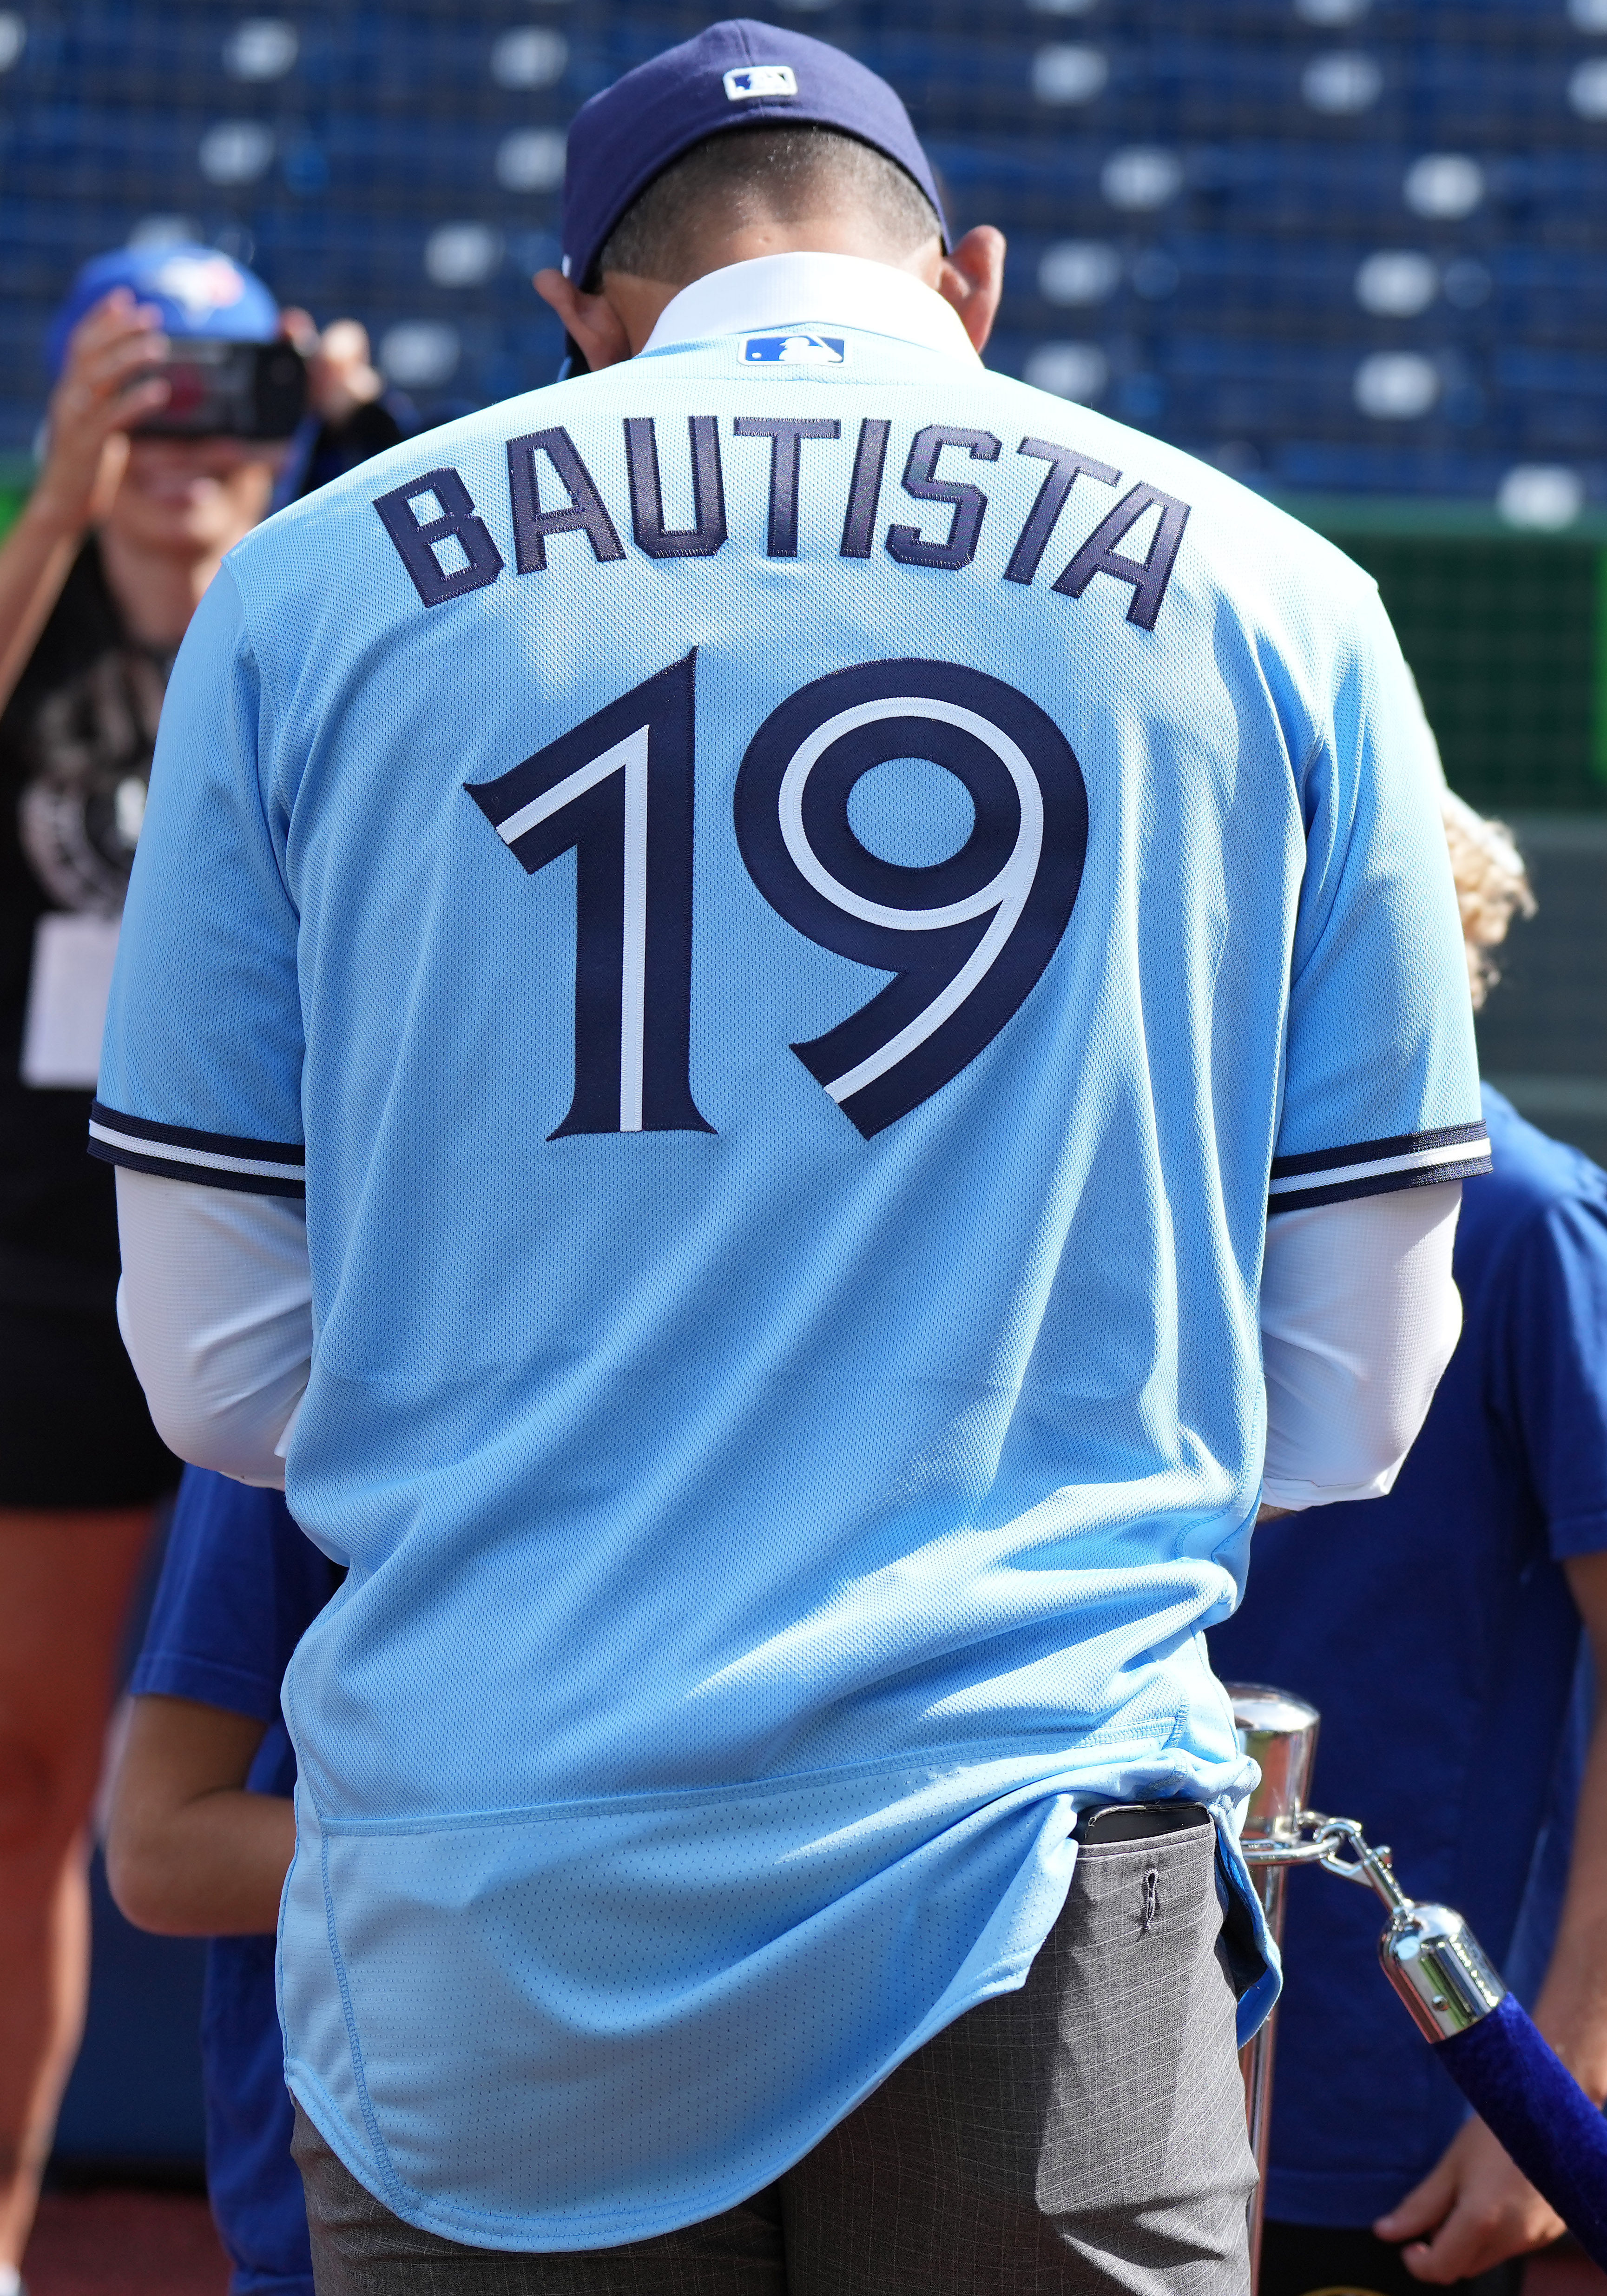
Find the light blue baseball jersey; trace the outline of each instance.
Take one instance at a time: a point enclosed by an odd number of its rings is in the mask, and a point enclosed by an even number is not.
[[[524,397],[412,443],[275,519],[235,550],[198,612],[170,686],[114,989],[94,1144],[114,1161],[238,1190],[305,1193],[316,1347],[287,1474],[295,1516],[350,1572],[288,1674],[300,1834],[282,1915],[281,2000],[294,2093],[360,2180],[405,2218],[462,2242],[537,2251],[610,2246],[710,2216],[780,2174],[925,2037],[1023,1975],[1065,1898],[1078,1804],[1104,1795],[1241,1799],[1247,1771],[1201,1634],[1235,1603],[1265,1443],[1257,1306],[1267,1212],[1474,1172],[1486,1157],[1459,930],[1414,693],[1371,583],[1335,551],[1226,478],[1148,438],[939,352],[805,314],[791,333],[702,340]]]

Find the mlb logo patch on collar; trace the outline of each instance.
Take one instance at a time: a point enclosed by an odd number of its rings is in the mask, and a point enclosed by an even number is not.
[[[741,344],[741,363],[824,366],[847,364],[848,347],[845,339],[840,336],[796,332],[746,337]]]
[[[727,70],[723,76],[723,85],[727,100],[733,102],[759,98],[795,97],[799,91],[793,68],[782,64],[757,64]]]

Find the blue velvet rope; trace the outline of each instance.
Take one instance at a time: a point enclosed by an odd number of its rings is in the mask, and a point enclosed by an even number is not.
[[[1607,2268],[1607,2116],[1586,2095],[1510,1992],[1493,2011],[1461,2033],[1434,2045],[1434,2053],[1523,2173],[1559,2213],[1595,2262]]]

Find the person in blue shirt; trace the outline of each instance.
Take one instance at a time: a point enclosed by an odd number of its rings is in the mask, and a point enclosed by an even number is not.
[[[191,1467],[181,1483],[147,1634],[130,1684],[134,1705],[112,1796],[107,1846],[109,1882],[120,1909],[139,1926],[163,1933],[209,1937],[201,2031],[209,2195],[233,2268],[229,2296],[314,2296],[302,2183],[290,2151],[293,2120],[275,1994],[274,1936],[284,1877],[294,1849],[295,1757],[279,1708],[280,1685],[294,1647],[333,1593],[340,1573],[297,1529],[281,1496]]]
[[[1225,1677],[1285,1686],[1321,1710],[1312,1806],[1361,1819],[1372,1839],[1390,1842],[1407,1890],[1457,1906],[1592,2096],[1607,2097],[1607,1727],[1597,1714],[1579,1777],[1574,1683],[1583,1636],[1600,1677],[1607,1665],[1607,1176],[1580,1153],[1543,1136],[1487,1083],[1481,1094],[1495,1170],[1466,1189],[1454,1255],[1464,1332],[1416,1443],[1388,1497],[1268,1527],[1259,1535],[1243,1608],[1210,1634],[1213,1663]],[[1365,1895],[1316,1877],[1292,1884],[1276,2046],[1262,2296],[1297,2296],[1338,2281],[1389,2292],[1430,2284],[1516,2284],[1504,2265],[1558,2236],[1563,2228],[1433,2061],[1375,1968],[1376,1909]],[[1445,810],[1477,999],[1482,1000],[1493,946],[1528,890],[1510,839],[1447,793]],[[1564,1892],[1554,1887],[1556,1850],[1574,1847]]]
[[[1234,1603],[1257,1513],[1388,1488],[1455,1336],[1450,1250],[1462,1182],[1488,1162],[1454,893],[1408,673],[1370,578],[1276,509],[1177,450],[982,366],[1004,274],[997,232],[948,233],[931,168],[892,89],[826,43],[736,19],[644,63],[581,110],[568,138],[564,269],[541,276],[588,371],[447,427],[272,519],[227,562],[176,666],[120,949],[91,1144],[118,1167],[124,1331],[162,1434],[189,1458],[285,1491],[297,1521],[350,1572],[288,1669],[299,1834],[280,1926],[280,2003],[322,2296],[451,2284],[604,2292],[746,2288],[974,2296],[1024,2288],[1227,2296],[1243,2283],[1250,2161],[1234,2049],[1276,1990],[1235,1833],[1250,1773],[1201,1634]]]

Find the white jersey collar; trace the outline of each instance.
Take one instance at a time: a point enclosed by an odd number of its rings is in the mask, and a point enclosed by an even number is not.
[[[706,275],[678,292],[662,313],[644,348],[652,352],[711,337],[806,324],[860,328],[975,364],[979,361],[955,309],[938,293],[906,272],[867,259],[838,254],[791,252],[741,262]]]

